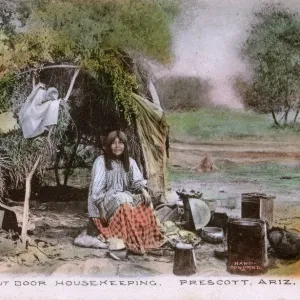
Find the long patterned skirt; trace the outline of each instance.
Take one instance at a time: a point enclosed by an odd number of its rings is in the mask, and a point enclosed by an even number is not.
[[[148,250],[159,247],[162,243],[163,238],[159,228],[152,208],[141,203],[136,206],[126,203],[125,203],[118,207],[113,215],[106,224],[101,218],[92,218],[100,234],[102,234],[105,238],[116,237],[123,240],[128,250],[138,254],[143,254]]]

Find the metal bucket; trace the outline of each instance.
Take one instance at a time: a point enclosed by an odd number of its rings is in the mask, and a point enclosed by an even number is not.
[[[249,219],[230,219],[228,222],[227,234],[228,252],[227,271],[234,274],[252,275],[261,274],[267,272],[268,261],[267,252],[266,225],[264,221],[256,219]]]
[[[193,246],[189,244],[179,243],[176,246],[174,258],[173,273],[174,275],[183,276],[187,276],[195,274],[197,272],[197,268],[195,255]]]

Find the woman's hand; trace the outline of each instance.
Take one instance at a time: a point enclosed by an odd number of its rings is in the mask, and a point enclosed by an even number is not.
[[[151,197],[146,189],[143,188],[142,191],[142,195],[144,202],[145,205],[148,206],[151,204]]]

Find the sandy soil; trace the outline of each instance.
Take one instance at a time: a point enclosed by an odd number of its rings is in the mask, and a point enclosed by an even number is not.
[[[267,162],[273,162],[295,166],[300,164],[300,144],[294,143],[280,143],[262,142],[259,141],[255,142],[228,142],[226,143],[220,142],[197,144],[189,144],[173,143],[170,148],[170,157],[169,161],[170,165],[180,169],[195,169],[207,152],[209,153],[216,164],[223,162],[242,165],[243,164],[248,165],[252,163]],[[179,188],[192,189],[196,188],[202,191],[205,198],[218,199],[218,210],[235,217],[240,217],[241,201],[241,194],[249,192],[264,192],[268,194],[274,195],[274,191],[268,186],[258,181],[249,181],[237,178],[232,179],[228,179],[221,176],[216,171],[216,176],[202,176],[201,181],[189,180],[179,181],[175,183],[171,183],[171,189],[175,190]],[[300,211],[300,189],[281,192],[276,194],[274,213],[274,217],[275,225],[280,225],[289,219],[298,218]],[[228,209],[228,203],[231,203],[232,209]]]
[[[174,250],[168,248],[161,252],[154,253],[143,256],[129,256],[125,261],[116,261],[107,257],[107,249],[90,249],[73,246],[73,239],[85,228],[87,222],[86,199],[80,201],[62,202],[32,203],[31,210],[31,221],[36,227],[31,233],[31,238],[35,247],[41,249],[45,255],[43,259],[16,259],[15,249],[5,254],[0,260],[0,273],[5,275],[9,273],[16,277],[22,274],[56,276],[61,274],[120,276],[157,275],[165,275],[172,274]],[[186,144],[176,143],[171,144],[170,153],[170,164],[178,167],[191,168],[198,164],[205,152],[210,152],[215,160],[248,163],[260,161],[273,161],[285,163],[300,164],[300,158],[299,145],[290,144],[264,143],[257,142],[245,143],[235,143]],[[245,192],[262,191],[269,193],[259,182],[251,182],[225,179],[219,180],[204,177],[202,181],[189,180],[170,183],[171,190],[168,194],[171,200],[176,197],[174,191],[179,188],[202,190],[205,198],[212,198],[217,200],[217,212],[226,212],[229,216],[240,217],[241,201],[241,193]],[[300,233],[300,214],[299,191],[295,190],[285,194],[276,195],[274,217],[275,224]],[[214,249],[224,249],[224,244],[213,245],[202,241],[195,250],[198,268],[197,275],[206,276],[233,276],[226,271],[226,261],[214,258]],[[281,268],[285,269],[286,263],[270,256],[270,265],[269,274],[275,274]]]

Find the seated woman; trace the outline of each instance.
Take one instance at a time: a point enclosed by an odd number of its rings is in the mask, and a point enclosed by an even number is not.
[[[107,137],[104,150],[104,155],[99,156],[94,162],[88,200],[88,212],[99,232],[99,237],[101,241],[111,237],[116,237],[123,240],[128,250],[138,254],[144,254],[146,250],[156,248],[161,246],[162,236],[158,227],[151,203],[151,198],[146,189],[146,183],[134,159],[129,157],[127,139],[126,135],[120,131],[113,131]]]

